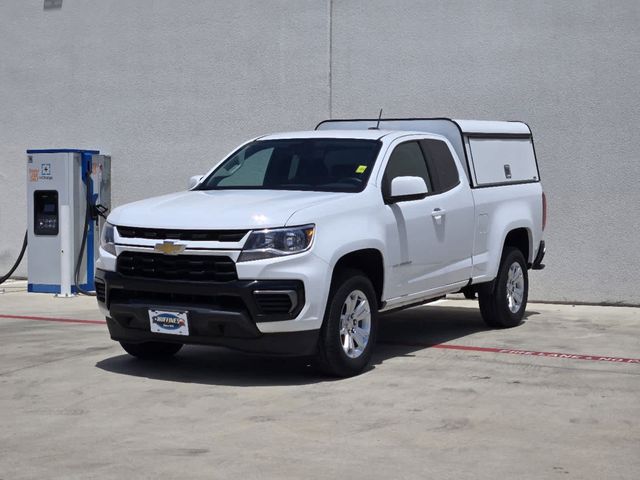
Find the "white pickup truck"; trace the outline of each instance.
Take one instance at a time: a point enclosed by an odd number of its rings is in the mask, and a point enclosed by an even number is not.
[[[542,268],[546,208],[530,128],[522,123],[437,119],[328,120],[314,130],[261,136],[242,145],[204,175],[193,178],[189,190],[131,203],[113,210],[103,231],[96,275],[97,302],[107,318],[110,335],[134,356],[154,359],[173,355],[185,344],[221,345],[246,351],[292,355],[313,355],[321,369],[338,377],[358,374],[369,364],[381,312],[414,306],[457,292],[478,297],[482,317],[489,326],[500,328],[518,326],[524,315],[528,293],[528,270]]]

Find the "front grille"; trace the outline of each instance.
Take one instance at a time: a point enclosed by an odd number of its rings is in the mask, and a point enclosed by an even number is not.
[[[189,255],[179,255],[173,256],[153,253],[131,252],[123,252],[117,258],[117,271],[124,276],[150,278],[164,280],[227,282],[237,280],[237,274],[235,264],[228,256]]]
[[[102,303],[106,303],[105,286],[103,282],[95,280],[95,288],[97,300]]]
[[[118,226],[117,229],[120,236],[124,238],[163,239],[191,241],[208,241],[231,242],[238,242],[247,234],[249,230],[190,230],[168,229],[158,229]]]
[[[257,306],[263,314],[285,314],[291,312],[295,306],[294,302],[296,302],[296,293],[292,291],[284,291],[280,292],[270,291],[255,291],[254,296]]]

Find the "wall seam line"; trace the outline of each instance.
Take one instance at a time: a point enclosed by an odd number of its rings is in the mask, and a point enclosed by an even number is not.
[[[332,111],[333,107],[332,103],[332,91],[333,87],[332,68],[333,44],[333,0],[328,0],[328,68],[328,108],[329,118],[332,118]]]

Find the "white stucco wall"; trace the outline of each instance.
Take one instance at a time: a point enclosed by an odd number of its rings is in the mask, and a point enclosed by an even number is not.
[[[533,129],[543,182],[549,201],[547,270],[533,273],[531,298],[564,301],[640,303],[634,282],[640,263],[633,240],[640,220],[640,145],[634,135],[639,123],[640,3],[633,0],[508,2],[484,0],[425,1],[411,0],[272,0],[268,1],[64,0],[61,10],[43,11],[41,0],[6,0],[0,3],[0,273],[4,273],[17,255],[25,227],[25,149],[49,147],[93,147],[112,154],[115,204],[184,188],[190,174],[200,173],[245,138],[272,131],[313,128],[323,118],[372,116],[383,106],[386,116],[444,116],[485,119],[522,119]],[[17,274],[26,275],[25,263]]]

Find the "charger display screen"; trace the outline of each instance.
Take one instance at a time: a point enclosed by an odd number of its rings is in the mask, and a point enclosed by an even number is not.
[[[59,219],[58,196],[58,192],[51,190],[34,191],[34,231],[35,235],[49,235],[56,236],[59,232]]]

